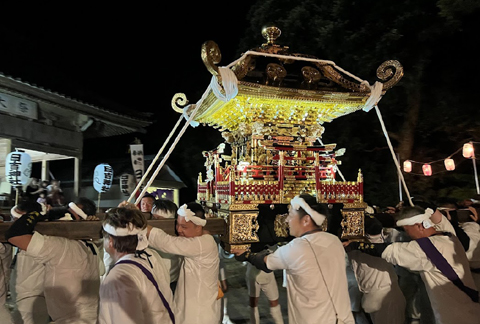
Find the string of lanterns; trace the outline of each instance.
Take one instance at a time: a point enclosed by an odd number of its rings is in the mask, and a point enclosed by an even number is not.
[[[441,160],[433,161],[428,163],[418,162],[411,160],[405,160],[403,163],[403,171],[406,173],[410,173],[413,167],[413,163],[417,163],[422,164],[422,171],[425,176],[432,176],[432,169],[431,164],[442,161],[444,162],[445,169],[448,171],[454,171],[456,166],[455,161],[451,158],[462,149],[462,155],[467,159],[472,159],[475,164],[475,152],[473,144],[479,142],[469,142],[464,144],[462,148],[459,149],[455,152],[446,158]]]

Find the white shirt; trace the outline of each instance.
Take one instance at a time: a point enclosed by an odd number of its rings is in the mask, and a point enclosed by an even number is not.
[[[474,269],[480,269],[480,244],[479,246],[480,238],[480,224],[473,222],[466,222],[459,225],[463,229],[470,239],[469,243],[469,247],[467,251],[466,250],[467,257],[470,263],[470,267]]]
[[[286,245],[278,248],[275,252],[267,257],[267,268],[273,270],[286,269],[287,279],[288,315],[290,324],[303,324],[336,323],[335,309],[338,314],[338,318],[345,323],[353,324],[354,320],[352,315],[346,275],[345,250],[338,237],[326,232],[314,232],[294,239]],[[310,243],[315,253],[314,255]]]
[[[99,323],[145,324],[152,323],[172,323],[168,311],[156,289],[148,278],[137,265],[129,264],[118,264],[113,266],[102,282],[100,289],[100,296]],[[151,255],[149,258],[153,268],[150,265],[148,261],[137,257],[133,254],[128,254],[117,260],[131,260],[142,265],[152,274],[161,292],[172,311],[175,312],[175,306],[173,302],[173,296],[169,284],[169,274],[162,260],[156,251],[146,248],[146,252]]]
[[[94,255],[89,247],[83,241],[72,240],[61,237],[45,236],[35,231],[27,248],[26,255],[33,257],[35,261],[45,265],[45,273],[44,288],[48,312],[56,324],[71,323],[96,323],[98,306],[98,295],[100,280],[98,255]]]
[[[151,247],[164,252],[184,256],[180,269],[179,277],[174,298],[177,310],[176,319],[176,324],[215,324],[219,322],[220,316],[220,304],[217,299],[218,293],[219,260],[217,244],[212,236],[207,234],[197,237],[190,238],[173,236],[167,234],[162,230],[158,228],[152,228],[149,238],[149,242]]]
[[[352,250],[348,255],[358,284],[359,290],[363,293],[362,300],[362,307],[366,313],[370,314],[373,323],[388,323],[393,324],[399,323],[403,324],[405,321],[405,314],[406,300],[398,284],[398,278],[393,265],[379,257],[369,255],[358,250]]]
[[[462,291],[449,280],[428,258],[417,242],[414,240],[410,242],[403,242],[393,243],[384,250],[382,257],[387,261],[395,265],[399,265],[411,271],[418,271],[425,285],[435,316],[437,324],[448,324],[453,323],[457,324],[478,322],[480,315],[480,304],[474,302]],[[469,268],[468,260],[461,244],[455,236],[451,238],[443,235],[436,235],[429,238],[433,244],[448,262],[452,267],[464,284],[469,287],[475,289],[475,285],[471,274]],[[446,228],[450,224],[447,219]]]
[[[182,257],[178,255],[167,253],[161,251],[157,251],[158,253],[161,257],[166,267],[169,271],[170,277],[170,282],[174,282],[178,281],[179,274],[181,262],[182,262]]]
[[[0,318],[4,324],[9,324],[13,323],[10,313],[5,306],[7,294],[8,281],[9,279],[10,266],[12,259],[12,245],[5,243],[0,243]]]

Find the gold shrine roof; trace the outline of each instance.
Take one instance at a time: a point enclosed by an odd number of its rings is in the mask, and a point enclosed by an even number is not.
[[[172,100],[172,107],[177,111],[183,113],[184,107],[189,115],[196,109],[194,121],[225,130],[236,130],[239,124],[257,122],[277,124],[289,124],[306,126],[324,123],[364,108],[373,91],[369,83],[340,68],[332,61],[321,60],[312,56],[288,53],[288,47],[282,47],[274,43],[281,33],[277,27],[269,27],[261,30],[268,43],[244,53],[242,57],[227,66],[235,75],[238,92],[232,99],[219,98],[210,85],[197,105],[189,105],[185,95],[180,93],[175,95]],[[208,70],[217,80],[221,94],[227,93],[222,84],[222,72],[216,64],[220,63],[221,56],[218,45],[211,41],[207,41],[202,46],[202,58]],[[403,77],[403,69],[399,61],[385,61],[376,71],[382,87],[377,99]]]

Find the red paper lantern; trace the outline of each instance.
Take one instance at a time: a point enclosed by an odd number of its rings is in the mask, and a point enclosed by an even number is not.
[[[404,172],[408,173],[412,171],[412,165],[411,161],[407,160],[403,162],[403,168]]]
[[[455,170],[455,165],[454,160],[450,158],[446,158],[444,161],[445,166],[446,170],[451,171]]]
[[[432,171],[431,166],[430,164],[424,164],[422,167],[423,172],[425,176],[430,176],[432,175]]]
[[[472,143],[465,143],[463,147],[463,152],[462,152],[464,157],[467,158],[473,158],[474,156],[474,148]]]

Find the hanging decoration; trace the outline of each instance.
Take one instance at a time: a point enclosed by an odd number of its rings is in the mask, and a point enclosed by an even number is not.
[[[450,158],[446,158],[444,161],[445,168],[447,171],[451,171],[455,170],[455,164],[454,160]]]
[[[112,184],[113,180],[113,171],[112,167],[108,164],[103,163],[98,165],[97,165],[94,171],[94,177],[93,182],[94,188],[97,192],[102,193],[103,193],[107,192],[110,188]]]
[[[6,158],[5,171],[7,180],[11,185],[15,187],[25,185],[30,181],[32,166],[31,158],[30,155],[22,151],[16,151],[8,154]]]
[[[474,157],[474,148],[472,142],[468,142],[470,143],[466,143],[463,145],[463,149],[462,153],[465,158],[470,158]]]
[[[423,172],[425,176],[431,176],[432,174],[432,169],[430,164],[424,164],[422,167]]]
[[[134,191],[136,183],[135,179],[135,175],[125,173],[121,175],[120,180],[120,189],[122,193],[126,196],[128,196]]]
[[[422,170],[424,176],[430,176],[435,173],[431,170],[433,170],[432,165],[441,162],[443,162],[446,171],[454,171],[456,168],[456,166],[459,162],[456,163],[452,157],[461,151],[464,158],[471,159],[474,164],[474,168],[476,168],[475,161],[475,150],[473,144],[478,143],[480,144],[480,142],[471,142],[466,143],[460,148],[449,156],[443,159],[427,162],[419,162],[412,160],[405,160],[403,163],[403,171],[406,173],[411,173],[414,169],[414,164],[422,164]],[[412,173],[417,175],[420,173]]]

